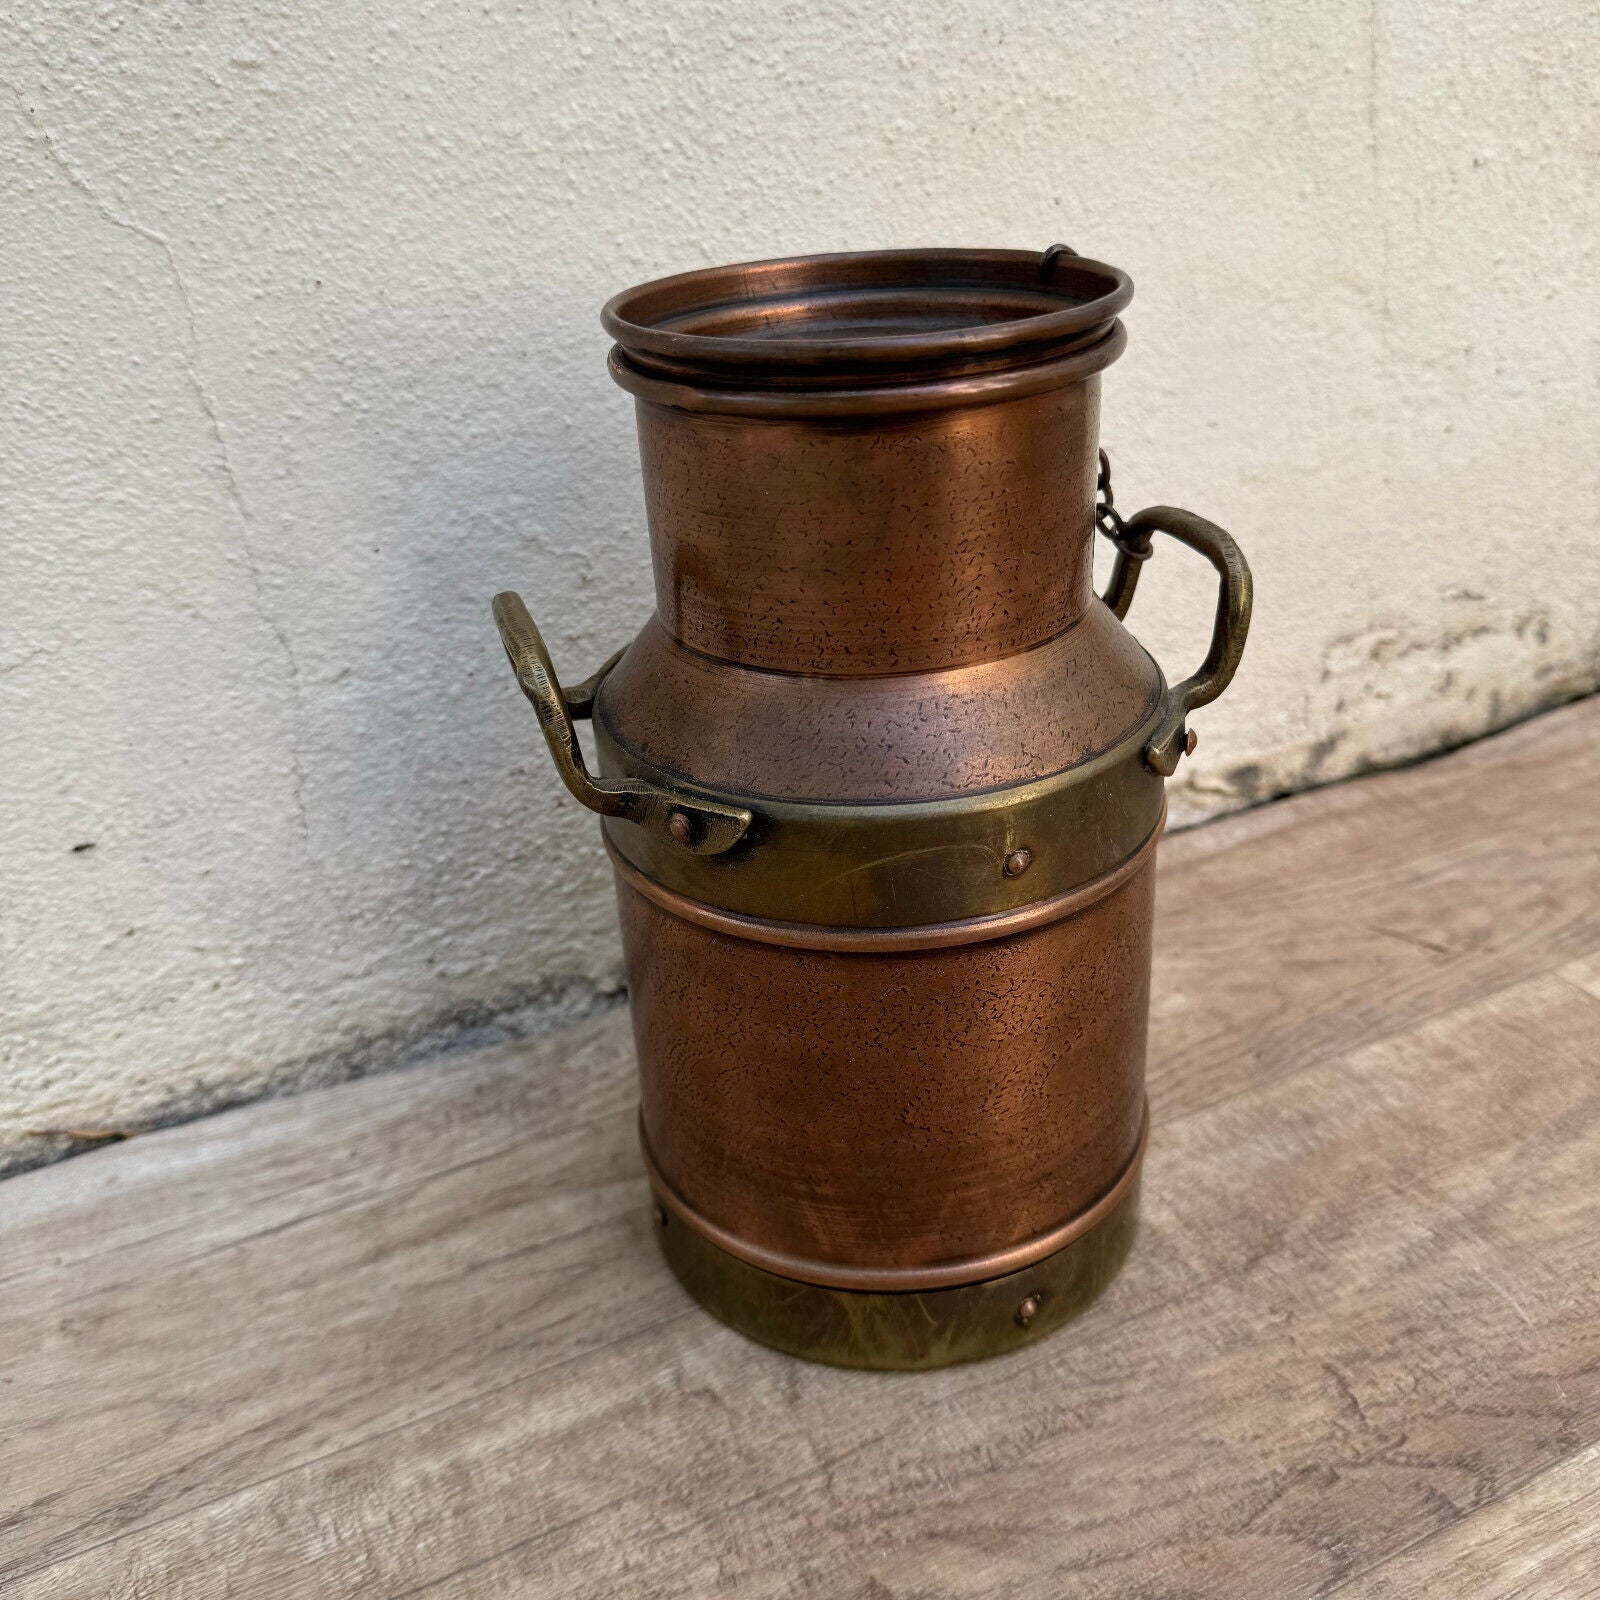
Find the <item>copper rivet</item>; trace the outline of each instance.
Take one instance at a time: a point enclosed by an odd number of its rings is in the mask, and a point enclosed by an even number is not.
[[[653,1217],[658,1227],[665,1228],[668,1222],[668,1216],[666,1210],[661,1204],[657,1203],[652,1208]]]
[[[1014,851],[1008,855],[1004,863],[1003,872],[1008,877],[1016,877],[1021,875],[1029,866],[1032,860],[1031,852],[1025,848]]]
[[[668,826],[671,837],[680,845],[688,845],[692,838],[692,825],[687,815],[680,811],[675,811],[670,816]]]
[[[1185,742],[1185,751],[1187,755],[1192,755],[1197,747],[1198,741],[1198,734],[1192,729],[1187,731]]]
[[[1037,1294],[1031,1294],[1022,1301],[1017,1310],[1015,1319],[1019,1326],[1026,1328],[1040,1309],[1041,1300]]]

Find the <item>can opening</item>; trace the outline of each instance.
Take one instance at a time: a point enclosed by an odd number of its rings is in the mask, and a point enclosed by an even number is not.
[[[980,327],[1050,314],[1062,309],[1062,297],[1044,290],[1008,289],[969,284],[932,286],[909,292],[904,289],[859,289],[820,295],[799,291],[775,293],[742,301],[692,308],[657,324],[662,328],[720,338],[869,339]]]
[[[607,303],[601,318],[628,364],[644,372],[727,381],[814,382],[834,373],[881,380],[907,374],[984,370],[1049,359],[1105,338],[1132,294],[1131,281],[1117,268],[1076,255],[1018,251],[925,249],[787,258],[685,273],[627,290]]]

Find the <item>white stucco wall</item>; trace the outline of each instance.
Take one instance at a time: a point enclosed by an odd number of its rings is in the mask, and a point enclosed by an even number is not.
[[[580,677],[635,631],[652,605],[629,402],[607,382],[597,306],[613,290],[672,269],[796,251],[946,242],[1041,247],[1060,237],[1133,273],[1130,351],[1106,379],[1105,426],[1123,506],[1176,500],[1231,526],[1256,568],[1259,607],[1249,656],[1230,696],[1196,718],[1202,747],[1174,798],[1180,820],[1460,741],[1595,685],[1600,670],[1594,8],[1583,1],[1041,4],[1038,0],[679,0],[555,3],[17,0],[0,20],[0,486],[0,1165],[65,1148],[31,1130],[142,1122],[432,1049],[478,1024],[519,1027],[618,985],[613,903],[594,825],[560,790],[492,633],[486,601],[505,584],[529,595],[563,670]],[[1198,658],[1211,605],[1204,567],[1174,549],[1154,563],[1132,620],[1171,668]]]

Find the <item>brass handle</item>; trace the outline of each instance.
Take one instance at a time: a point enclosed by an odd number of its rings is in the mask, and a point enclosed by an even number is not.
[[[572,690],[563,692],[542,638],[519,594],[507,590],[495,596],[491,607],[507,655],[519,683],[538,716],[554,763],[569,791],[584,806],[604,816],[619,817],[662,834],[694,855],[717,855],[727,850],[742,838],[753,821],[750,811],[667,789],[640,779],[596,779],[586,769],[572,719],[591,715],[599,683],[623,653],[619,651],[596,674]]]
[[[1186,713],[1216,699],[1231,682],[1242,656],[1252,611],[1253,582],[1249,567],[1235,540],[1220,527],[1192,513],[1175,507],[1151,507],[1122,522],[1116,540],[1118,553],[1104,601],[1119,619],[1125,617],[1136,589],[1141,565],[1151,552],[1151,534],[1162,531],[1208,558],[1221,581],[1210,648],[1199,670],[1169,690],[1160,723],[1144,749],[1144,761],[1155,773],[1169,777],[1187,750]]]

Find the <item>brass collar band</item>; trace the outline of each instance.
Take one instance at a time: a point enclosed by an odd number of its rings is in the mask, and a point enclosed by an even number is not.
[[[1156,848],[1165,820],[1164,805],[1156,826],[1136,851],[1108,874],[1052,898],[1000,913],[952,921],[895,927],[831,927],[783,920],[754,918],[726,912],[673,892],[625,862],[608,837],[604,842],[620,883],[676,917],[724,935],[794,949],[875,954],[925,951],[985,942],[1027,932],[1073,915],[1117,889],[1144,866]]]
[[[831,803],[760,800],[699,788],[637,760],[610,740],[601,721],[594,723],[605,773],[675,790],[721,807],[743,807],[753,819],[735,846],[712,856],[681,847],[666,833],[614,815],[602,824],[613,858],[662,891],[731,916],[836,930],[897,929],[993,918],[1054,903],[1075,891],[1099,884],[1153,840],[1164,814],[1164,782],[1143,760],[1144,746],[1160,717],[1160,700],[1155,713],[1103,754],[1055,776],[958,798],[915,803]]]
[[[775,1275],[809,1284],[865,1292],[910,1292],[958,1286],[1001,1277],[1053,1255],[1089,1231],[1113,1211],[1136,1181],[1148,1142],[1149,1112],[1146,1100],[1139,1136],[1132,1156],[1114,1183],[1094,1204],[1067,1221],[1024,1242],[984,1255],[926,1266],[874,1267],[810,1260],[752,1244],[699,1214],[671,1185],[658,1168],[640,1117],[640,1140],[651,1188],[673,1224],[685,1226],[728,1254]]]

